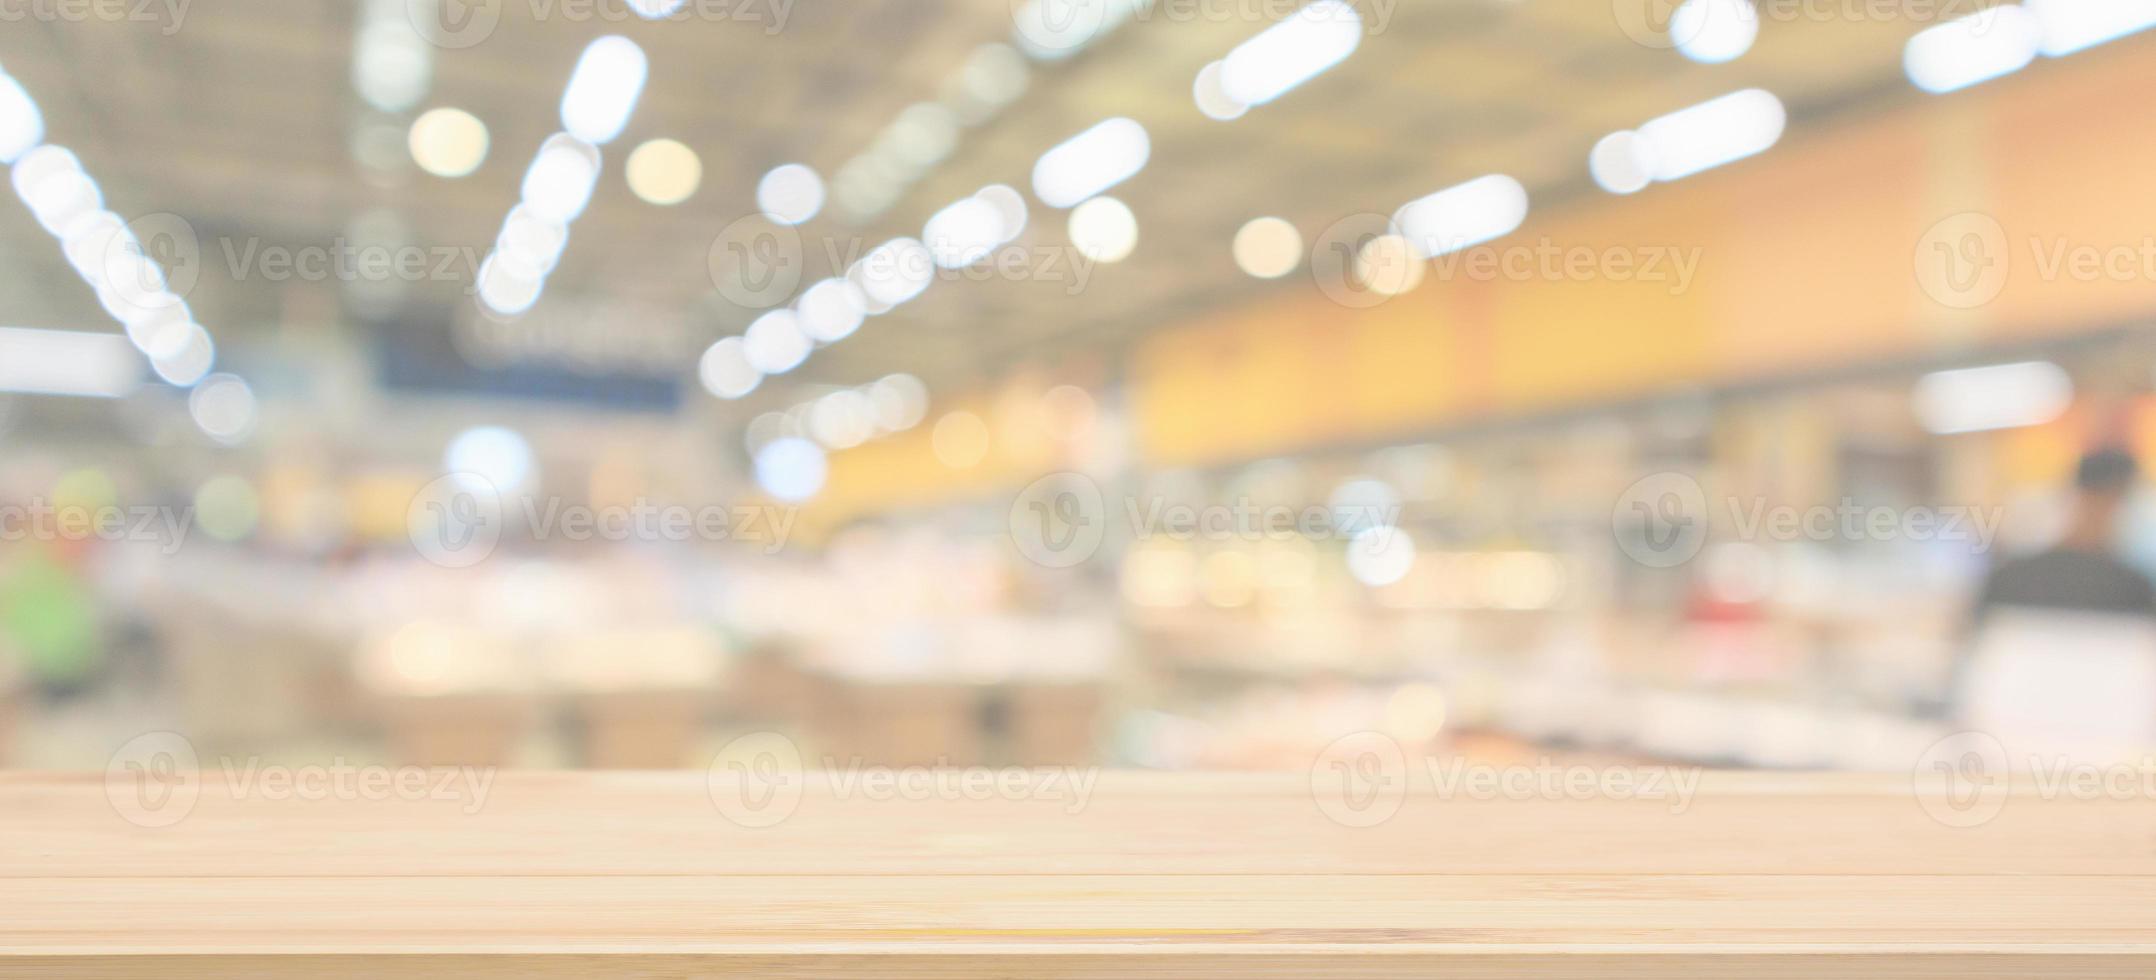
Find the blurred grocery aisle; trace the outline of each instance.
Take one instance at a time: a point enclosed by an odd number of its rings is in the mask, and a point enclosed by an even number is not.
[[[1693,0],[1669,23],[1637,4],[1041,1],[1014,5],[366,2],[315,9],[246,0],[102,19],[42,9],[0,43],[0,150],[17,192],[0,225],[0,766],[101,769],[129,737],[169,729],[213,757],[701,769],[744,733],[781,732],[823,762],[1303,769],[1342,735],[1373,730],[1430,755],[1903,771],[1954,728],[1974,594],[1998,561],[2056,545],[2073,517],[2075,462],[2098,446],[2156,461],[2156,202],[2143,175],[2156,152],[2156,9],[2138,0],[1816,7]],[[2137,489],[2111,547],[2156,576],[2156,499]]]

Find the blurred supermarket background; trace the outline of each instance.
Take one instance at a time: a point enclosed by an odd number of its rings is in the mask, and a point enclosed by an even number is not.
[[[699,768],[736,735],[777,730],[828,760],[1292,770],[1344,733],[1379,730],[1416,749],[1490,759],[1583,758],[1902,771],[1968,708],[1955,690],[1986,571],[2069,539],[2156,574],[2156,499],[2137,487],[2102,528],[2073,489],[2077,459],[2105,446],[2156,455],[2156,4],[2145,0],[1353,0],[356,0],[24,0],[0,5],[0,147],[15,193],[0,203],[0,766],[95,769],[142,731],[182,731],[206,757]]]

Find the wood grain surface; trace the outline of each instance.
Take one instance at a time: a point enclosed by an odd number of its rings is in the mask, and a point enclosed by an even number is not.
[[[2015,782],[1973,809],[1899,777],[1707,773],[1684,798],[1492,798],[1415,786],[1385,799],[1377,815],[1325,806],[1334,786],[1307,776],[1092,773],[1085,793],[1008,792],[1009,799],[881,792],[842,777],[808,777],[779,809],[748,814],[719,805],[738,787],[699,773],[633,774],[488,772],[485,793],[449,790],[420,799],[307,798],[205,772],[176,811],[146,817],[102,775],[0,775],[0,975],[54,977],[299,976],[645,977],[726,975],[1033,976],[2105,976],[2156,976],[2156,802],[2117,789],[2087,795]]]

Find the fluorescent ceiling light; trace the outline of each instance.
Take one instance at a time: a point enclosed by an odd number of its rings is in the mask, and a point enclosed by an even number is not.
[[[612,35],[593,41],[582,53],[561,99],[561,118],[565,131],[593,145],[605,145],[622,133],[635,109],[648,75],[648,62],[642,49],[625,37]]]
[[[1746,89],[1652,120],[1640,128],[1639,133],[1651,146],[1655,180],[1676,180],[1759,154],[1774,146],[1782,136],[1788,119],[1781,100],[1763,89]]]
[[[1519,228],[1529,213],[1528,191],[1516,179],[1502,175],[1489,175],[1436,193],[1403,206],[1393,217],[1394,225],[1424,259],[1450,253],[1499,238]]]
[[[1923,427],[1936,434],[1954,434],[2038,425],[2060,418],[2071,404],[2075,392],[2067,371],[2050,362],[2035,361],[1938,372],[1920,378],[1914,394],[1914,408]]]
[[[1040,158],[1032,176],[1036,196],[1051,207],[1070,208],[1110,189],[1142,171],[1150,157],[1150,139],[1144,127],[1132,119],[1118,117],[1104,121],[1053,148]]]
[[[2142,31],[2156,26],[2156,0],[2024,0],[2023,4],[2039,23],[2042,31],[2042,54],[2055,57],[2073,53]]]
[[[10,76],[0,73],[0,164],[10,164],[44,140],[44,128],[41,114],[34,101],[23,87]]]
[[[1922,90],[1933,93],[1950,92],[2019,71],[2033,61],[2044,44],[2044,28],[2027,8],[2009,3],[1927,29],[1912,37],[1905,48],[1904,63],[1909,79]]]
[[[1342,0],[1319,0],[1235,47],[1222,62],[1221,85],[1224,94],[1234,102],[1249,107],[1269,103],[1347,58],[1359,45],[1365,29],[1359,12]]]
[[[124,336],[115,334],[0,327],[0,392],[88,397],[118,397],[134,389],[143,377],[142,359]]]
[[[528,169],[522,184],[522,201],[534,215],[544,220],[566,225],[580,215],[588,204],[599,177],[601,158],[596,147],[567,133],[556,133],[544,143]]]

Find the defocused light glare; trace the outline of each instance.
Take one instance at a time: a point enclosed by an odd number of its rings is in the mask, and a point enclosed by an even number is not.
[[[480,301],[488,310],[505,317],[517,316],[529,310],[541,296],[545,282],[544,274],[500,253],[487,256],[478,271],[477,294]]]
[[[657,205],[668,206],[684,202],[697,191],[701,183],[702,169],[698,155],[686,145],[672,139],[658,139],[643,143],[632,152],[626,163],[626,178],[630,188],[641,200]]]
[[[142,378],[141,359],[124,338],[116,334],[12,328],[0,328],[0,392],[114,398],[133,390]]]
[[[1043,61],[1059,60],[1071,56],[1118,26],[1150,0],[1028,0],[1013,11],[1013,37],[1030,56]]]
[[[1246,274],[1263,279],[1276,279],[1292,273],[1301,263],[1303,240],[1294,225],[1283,219],[1275,217],[1261,217],[1245,224],[1237,233],[1233,242],[1233,255],[1238,265]]]
[[[930,217],[923,230],[922,241],[929,249],[936,265],[951,269],[963,268],[985,259],[1003,241],[1004,217],[994,204],[976,195],[952,203]]]
[[[1622,131],[1605,137],[1597,143],[1590,155],[1590,172],[1597,184],[1607,191],[1617,194],[1634,194],[1652,184],[1657,166],[1652,147],[1638,132]]]
[[[216,374],[204,379],[191,393],[189,399],[190,415],[203,432],[219,442],[230,444],[244,439],[254,428],[258,403],[252,389],[244,380],[229,374]]]
[[[1924,30],[1910,39],[1904,53],[1904,66],[1911,81],[1926,92],[1939,93],[1954,91],[2021,70],[2032,62],[2045,42],[2044,27],[2029,10],[2017,4],[2007,3]]]
[[[511,261],[524,268],[535,270],[542,275],[549,273],[555,268],[566,246],[568,234],[565,226],[541,217],[527,205],[520,204],[511,210],[497,239],[496,250]]]
[[[367,14],[356,38],[353,65],[353,83],[363,100],[376,109],[388,113],[401,113],[416,105],[424,96],[430,83],[433,63],[432,49],[406,17],[372,12]]]
[[[879,246],[862,259],[858,277],[852,277],[871,301],[871,309],[877,302],[888,308],[901,305],[920,295],[934,278],[934,259],[929,249],[920,242],[909,238],[900,238]]]
[[[78,170],[55,173],[30,186],[29,196],[25,200],[39,224],[57,237],[70,223],[103,209],[102,191],[91,177]]]
[[[999,217],[1000,225],[999,244],[1015,241],[1027,227],[1029,214],[1026,202],[1022,194],[1008,185],[996,184],[982,188],[974,196],[994,208]]]
[[[1393,737],[1407,743],[1427,742],[1441,733],[1448,715],[1448,701],[1440,687],[1427,683],[1409,683],[1401,686],[1388,698],[1384,712],[1385,732]]]
[[[1051,207],[1070,208],[1111,188],[1140,172],[1148,162],[1151,148],[1147,130],[1134,120],[1118,117],[1104,121],[1047,151],[1037,162],[1033,175],[1034,195]]]
[[[908,170],[917,173],[946,159],[957,146],[961,122],[952,109],[938,103],[916,103],[902,111],[887,130],[880,145],[883,151],[895,158]]]
[[[924,420],[929,407],[929,396],[925,384],[910,374],[892,374],[873,383],[868,387],[868,395],[873,406],[876,425],[885,432],[897,432],[912,429]]]
[[[1404,531],[1392,526],[1377,526],[1362,530],[1353,536],[1347,548],[1347,561],[1350,573],[1358,582],[1371,587],[1380,587],[1400,582],[1412,570],[1417,556],[1415,543]]]
[[[758,484],[769,495],[783,502],[800,502],[811,498],[822,489],[827,475],[827,460],[824,451],[814,443],[802,438],[788,437],[778,439],[763,447],[755,455],[755,471]]]
[[[804,362],[812,349],[812,341],[800,328],[797,316],[791,310],[768,311],[752,323],[743,336],[745,356],[749,364],[764,375],[780,375],[792,370]]]
[[[177,350],[167,356],[153,358],[152,369],[167,383],[184,388],[193,386],[210,373],[215,364],[215,345],[207,331],[198,324],[189,322],[180,327],[182,340]]]
[[[670,16],[682,9],[688,0],[629,0],[629,4],[636,14],[648,20],[659,20]]]
[[[1396,229],[1413,245],[1417,255],[1426,258],[1446,254],[1497,239],[1517,229],[1528,216],[1529,200],[1526,188],[1510,176],[1490,175],[1435,193],[1401,207],[1392,218]]]
[[[1231,121],[1245,115],[1250,107],[1228,96],[1222,80],[1223,62],[1214,61],[1201,68],[1193,84],[1193,99],[1200,111],[1209,118],[1222,121]]]
[[[1669,34],[1682,54],[1695,61],[1710,64],[1724,63],[1741,57],[1753,47],[1760,29],[1759,14],[1751,0],[1688,0],[1673,13],[1669,24]]]
[[[35,102],[24,88],[11,76],[0,74],[0,164],[12,164],[44,139],[44,129],[42,116]]]
[[[525,438],[513,430],[499,426],[480,426],[463,431],[454,438],[445,450],[442,468],[469,490],[507,494],[523,489],[534,479],[536,467],[532,448]]]
[[[809,412],[808,429],[816,441],[834,450],[849,449],[864,443],[875,434],[876,426],[874,407],[868,395],[858,390],[845,389],[828,394],[815,402]]]
[[[1746,89],[1661,117],[1640,126],[1639,134],[1650,144],[1657,181],[1673,181],[1750,157],[1773,147],[1783,135],[1788,116],[1779,98],[1761,89]]]
[[[34,199],[37,185],[53,177],[69,173],[80,173],[83,167],[73,152],[59,145],[45,144],[23,153],[14,161],[10,176],[11,183],[18,196],[27,204]]]
[[[1356,280],[1365,288],[1382,296],[1396,296],[1411,292],[1423,282],[1427,271],[1426,264],[1406,237],[1388,234],[1372,238],[1357,252],[1354,268]]]
[[[563,94],[560,113],[563,127],[570,134],[593,145],[603,145],[618,137],[632,116],[648,76],[648,62],[642,49],[626,37],[611,35],[594,40],[582,53]]]
[[[1318,0],[1233,49],[1223,61],[1222,88],[1227,97],[1247,107],[1267,104],[1345,59],[1358,48],[1364,32],[1361,15],[1345,0]]]
[[[522,201],[537,217],[562,225],[572,222],[583,213],[596,187],[601,167],[601,157],[596,147],[567,133],[556,133],[544,142],[527,171],[521,187]]]
[[[447,178],[468,176],[483,164],[489,148],[489,133],[483,122],[468,112],[453,108],[437,108],[420,115],[412,124],[407,140],[415,163],[430,174]]]
[[[60,234],[63,252],[69,263],[93,288],[106,285],[110,259],[115,247],[139,249],[139,244],[132,243],[132,236],[122,218],[110,210],[101,210],[78,216]]]
[[[2073,53],[2142,31],[2156,26],[2156,0],[2023,0],[2023,6],[2039,21],[2043,39],[2042,50],[2045,55],[2056,57]]]
[[[1081,204],[1071,212],[1069,220],[1069,235],[1074,248],[1087,258],[1104,263],[1120,262],[1133,252],[1138,242],[1139,234],[1137,220],[1127,205],[1113,197],[1095,197]]]
[[[739,337],[728,337],[715,342],[702,356],[699,363],[699,380],[710,393],[719,398],[729,400],[739,399],[754,391],[761,382],[762,374],[748,359],[745,342]]]
[[[825,189],[821,179],[814,170],[803,164],[789,163],[772,169],[760,180],[756,194],[758,205],[764,215],[779,224],[798,225],[809,221],[822,209],[825,199]]]
[[[1920,378],[1914,394],[1914,408],[1923,427],[1936,434],[1954,434],[2038,425],[2052,421],[2064,414],[2074,398],[2074,386],[2067,372],[2054,363],[2037,361],[1937,372]]]
[[[986,423],[975,413],[964,411],[955,411],[945,415],[938,421],[931,434],[931,446],[933,453],[940,462],[953,469],[969,469],[979,465],[987,456],[990,446],[990,432]]]
[[[795,306],[801,330],[815,341],[828,344],[842,340],[856,331],[863,323],[867,310],[866,300],[858,286],[843,278],[833,278],[818,282],[803,293]]]
[[[960,80],[964,93],[979,104],[992,107],[1001,107],[1014,101],[1027,90],[1030,80],[1030,69],[1020,53],[1009,45],[998,42],[990,42],[975,49],[961,69]]]

